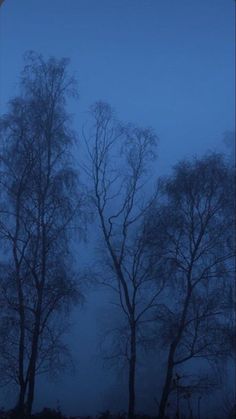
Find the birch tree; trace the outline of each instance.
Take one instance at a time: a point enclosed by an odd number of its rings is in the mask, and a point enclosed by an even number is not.
[[[149,228],[148,243],[154,249],[165,248],[164,266],[169,268],[165,298],[157,308],[156,317],[159,338],[167,348],[167,363],[159,409],[159,418],[164,419],[168,399],[172,390],[174,373],[188,362],[198,359],[217,359],[228,355],[230,347],[225,339],[228,326],[227,314],[228,310],[229,293],[233,285],[233,269],[232,262],[235,251],[233,247],[234,186],[233,173],[221,156],[212,154],[200,159],[196,159],[192,162],[182,162],[175,167],[174,174],[163,181],[162,187],[163,193],[163,203],[152,208],[152,214],[149,219]]]
[[[26,59],[26,64],[21,76],[21,95],[10,101],[8,113],[1,118],[1,180],[1,214],[0,227],[2,240],[7,250],[7,264],[1,285],[1,299],[4,309],[3,319],[7,328],[7,339],[2,339],[0,356],[3,368],[8,375],[19,387],[17,410],[24,417],[31,414],[35,391],[35,380],[38,372],[47,372],[53,368],[62,366],[62,356],[65,348],[61,341],[63,313],[79,298],[79,292],[73,271],[70,267],[70,243],[68,231],[75,216],[81,214],[83,198],[77,189],[77,174],[73,167],[70,151],[72,146],[74,135],[70,128],[69,118],[65,108],[67,97],[76,93],[74,80],[67,75],[67,59],[57,60],[51,57],[47,62],[39,55],[30,52]]]
[[[154,307],[163,288],[163,282],[153,282],[153,274],[150,269],[151,261],[151,255],[147,251],[145,239],[145,227],[142,221],[152,202],[155,194],[148,189],[153,186],[150,181],[150,165],[155,161],[157,138],[154,132],[150,129],[142,129],[130,125],[126,126],[122,125],[117,121],[111,108],[108,104],[99,102],[93,106],[91,113],[92,121],[88,130],[83,134],[89,157],[89,164],[84,168],[92,184],[91,199],[96,210],[99,222],[105,250],[103,258],[106,268],[101,282],[106,282],[116,297],[116,303],[125,319],[125,335],[121,332],[117,338],[121,340],[119,353],[111,354],[117,358],[124,357],[128,362],[128,417],[133,419],[135,412],[135,402],[136,398],[135,385],[137,362],[137,348],[142,336],[142,322]]]

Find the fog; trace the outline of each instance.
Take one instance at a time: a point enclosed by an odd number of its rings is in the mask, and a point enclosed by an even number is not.
[[[109,103],[115,111],[118,119],[145,127],[152,127],[158,138],[157,152],[158,157],[153,166],[154,176],[170,175],[173,166],[185,158],[200,157],[210,151],[229,153],[223,139],[235,129],[234,78],[234,2],[230,0],[182,0],[178,1],[136,0],[117,1],[113,0],[43,0],[39,2],[28,0],[5,0],[0,7],[0,105],[1,115],[8,111],[7,104],[19,91],[19,79],[23,66],[23,57],[26,51],[32,50],[43,55],[46,59],[51,56],[58,58],[67,57],[71,60],[67,71],[77,79],[79,98],[68,100],[67,109],[71,115],[73,127],[78,137],[75,160],[84,162],[86,153],[83,142],[82,129],[89,119],[88,110],[93,103],[100,100]],[[56,378],[41,376],[37,379],[35,393],[34,412],[46,406],[61,409],[63,413],[70,415],[95,415],[108,409],[115,412],[127,410],[127,372],[125,368],[113,368],[103,359],[104,355],[101,350],[106,325],[118,323],[119,317],[113,304],[114,300],[113,294],[105,288],[97,286],[92,282],[81,286],[84,297],[83,303],[72,310],[69,321],[70,327],[66,330],[65,339],[71,352],[73,362],[68,370],[60,372]],[[163,366],[166,361],[165,351],[141,351],[137,375],[137,412],[155,415],[157,410],[157,396],[161,391]],[[85,241],[79,239],[80,231],[75,229],[72,257],[79,279],[85,269],[101,266],[101,250],[104,246],[97,217],[88,225]],[[15,404],[16,387],[9,386],[1,389],[1,404],[7,408]],[[234,378],[225,372],[224,386],[234,392]],[[205,409],[205,414],[216,413],[213,395]],[[232,366],[226,362],[221,368],[231,370]],[[189,365],[189,371],[194,373],[194,366]],[[86,182],[85,175],[81,174],[82,180]]]

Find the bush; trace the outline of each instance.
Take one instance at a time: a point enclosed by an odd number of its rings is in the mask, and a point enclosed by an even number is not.
[[[48,408],[44,408],[42,411],[32,416],[35,418],[40,419],[66,419],[66,418],[60,411],[53,409]]]

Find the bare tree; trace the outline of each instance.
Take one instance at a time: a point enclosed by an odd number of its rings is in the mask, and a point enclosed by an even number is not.
[[[167,405],[168,410],[168,414],[172,413],[176,418],[187,417],[182,415],[188,411],[188,417],[191,418],[195,417],[193,410],[193,403],[197,401],[197,417],[200,418],[201,416],[201,403],[202,399],[210,394],[214,391],[219,388],[219,380],[217,380],[213,371],[209,371],[205,370],[194,374],[190,374],[182,373],[180,374],[176,372],[173,377],[170,390],[170,393]]]
[[[153,281],[153,273],[150,269],[152,255],[148,253],[145,238],[145,226],[142,221],[154,197],[148,191],[148,187],[153,186],[149,180],[151,162],[155,160],[155,153],[157,138],[151,129],[141,129],[131,126],[122,126],[116,121],[110,106],[104,103],[97,103],[92,109],[92,125],[90,129],[84,136],[91,165],[84,167],[94,186],[90,197],[96,209],[100,224],[105,250],[103,256],[106,266],[102,281],[112,289],[117,297],[116,302],[124,316],[125,325],[121,328],[116,328],[119,343],[112,355],[116,357],[125,357],[128,361],[128,385],[129,391],[128,414],[129,418],[133,418],[135,413],[135,381],[137,358],[137,347],[142,335],[142,326],[147,316],[155,306],[158,297],[163,287],[162,281],[158,282]]]
[[[167,366],[163,389],[160,402],[159,415],[160,419],[164,418],[174,372],[188,361],[195,359],[213,359],[222,356],[227,356],[229,348],[225,340],[225,332],[227,324],[226,316],[228,296],[228,292],[232,284],[233,272],[231,263],[234,253],[232,245],[233,225],[233,195],[234,189],[232,172],[220,155],[210,155],[201,159],[197,159],[192,162],[183,162],[176,166],[173,176],[163,181],[163,204],[153,207],[149,220],[149,231],[148,239],[151,247],[165,248],[165,267],[169,267],[165,297],[157,309],[158,335],[168,348]]]
[[[74,80],[67,75],[67,59],[57,60],[52,58],[47,61],[31,52],[27,57],[21,80],[22,95],[11,101],[8,114],[1,118],[1,207],[2,215],[0,225],[1,237],[7,249],[8,267],[5,271],[1,287],[1,299],[4,309],[3,319],[8,328],[7,339],[2,339],[0,358],[4,369],[10,379],[15,381],[19,386],[19,396],[17,406],[19,414],[23,414],[26,405],[25,415],[31,414],[35,390],[35,377],[38,372],[47,372],[53,365],[59,368],[62,364],[62,354],[65,348],[61,341],[62,323],[57,317],[68,310],[71,304],[77,301],[79,296],[78,288],[70,265],[69,254],[70,242],[68,232],[72,219],[81,212],[83,199],[77,190],[77,175],[73,167],[70,152],[74,136],[73,132],[69,129],[69,119],[65,109],[66,97],[76,93]]]

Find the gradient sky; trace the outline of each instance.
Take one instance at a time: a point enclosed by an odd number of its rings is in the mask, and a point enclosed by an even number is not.
[[[216,147],[220,143],[224,130],[234,130],[234,0],[66,0],[5,0],[0,10],[0,36],[1,50],[0,77],[1,99],[0,105],[4,110],[6,101],[16,92],[19,72],[22,67],[22,55],[27,50],[32,49],[45,55],[64,56],[71,58],[71,72],[76,74],[79,84],[80,101],[72,109],[76,114],[75,122],[79,124],[85,118],[84,113],[93,102],[100,99],[107,101],[116,109],[119,117],[125,120],[144,125],[153,126],[160,138],[160,169],[164,169],[184,155],[201,152],[208,148]]]
[[[176,161],[183,157],[202,153],[210,149],[221,149],[224,131],[234,131],[234,12],[235,0],[40,0],[5,0],[0,9],[0,101],[1,113],[6,111],[7,101],[16,94],[19,73],[23,64],[22,56],[26,50],[34,50],[46,56],[67,57],[71,58],[70,71],[78,80],[80,98],[78,102],[69,104],[71,110],[74,114],[74,126],[79,130],[86,117],[86,111],[94,101],[101,100],[109,102],[116,110],[119,118],[142,125],[152,126],[156,131],[160,139],[158,168],[161,173],[167,172]],[[73,351],[81,368],[79,373],[73,377],[73,391],[68,387],[69,379],[65,379],[63,383],[55,385],[60,396],[66,399],[65,409],[76,410],[75,395],[79,395],[81,410],[85,412],[86,392],[93,393],[94,410],[101,408],[101,397],[97,390],[97,380],[93,379],[96,374],[102,379],[101,367],[94,362],[95,371],[86,372],[96,351],[95,329],[97,331],[96,314],[99,304],[98,298],[92,297],[94,305],[92,310],[87,307],[84,313],[76,313],[81,320],[74,327],[73,341],[83,342],[83,349],[73,346]],[[44,393],[45,404],[55,403],[55,388],[48,386]],[[99,389],[103,388],[104,398],[109,390],[100,385]]]

